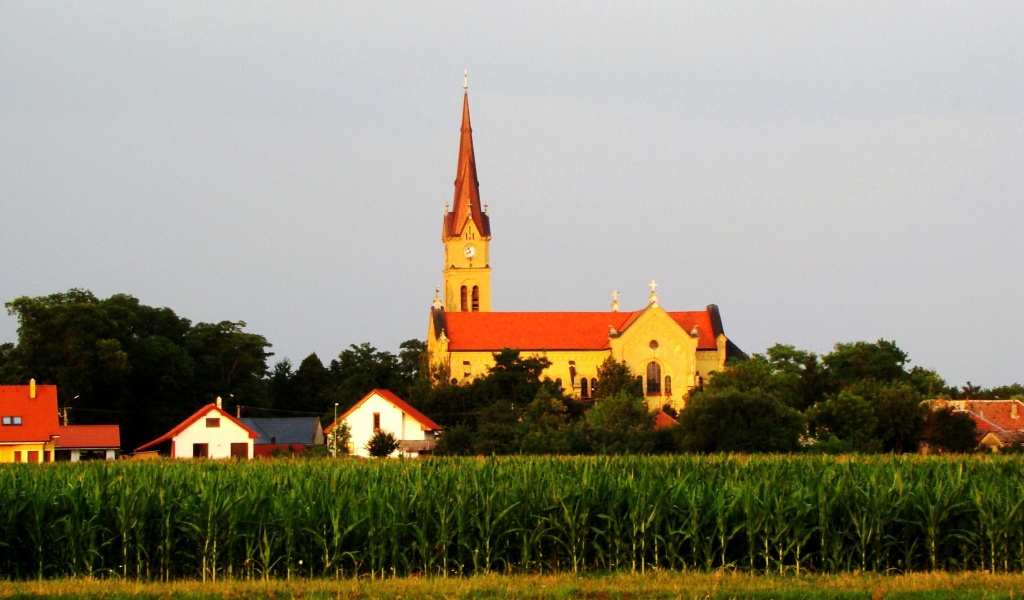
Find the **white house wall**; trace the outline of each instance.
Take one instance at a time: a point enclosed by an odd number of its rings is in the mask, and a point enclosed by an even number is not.
[[[351,442],[353,446],[353,453],[358,456],[369,457],[365,447],[374,434],[373,419],[373,413],[380,413],[380,428],[391,433],[399,440],[425,440],[425,434],[420,424],[386,399],[374,394],[344,419],[351,429]]]
[[[208,458],[214,459],[231,458],[231,443],[247,443],[247,458],[253,458],[253,441],[249,436],[248,432],[230,420],[215,412],[210,411],[207,416],[201,417],[173,438],[174,446],[174,458],[193,458],[193,444],[204,443],[208,444]],[[206,427],[206,417],[220,418],[220,427]]]

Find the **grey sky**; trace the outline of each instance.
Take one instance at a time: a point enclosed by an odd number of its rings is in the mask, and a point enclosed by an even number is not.
[[[0,263],[0,301],[85,287],[102,297],[123,292],[196,321],[242,320],[296,364],[313,351],[327,362],[350,344],[369,342],[385,351],[426,334],[427,312],[442,269],[441,214],[453,193],[464,68],[468,70],[481,196],[491,207],[494,310],[606,310],[615,288],[625,311],[643,307],[650,279],[658,279],[661,305],[676,311],[720,305],[727,334],[749,353],[778,342],[825,353],[838,341],[889,339],[954,385],[1024,383],[1024,268],[1024,2],[510,3],[505,9],[481,3],[33,2],[0,2],[0,209],[5,257]],[[0,342],[16,340],[16,320],[1,315]]]

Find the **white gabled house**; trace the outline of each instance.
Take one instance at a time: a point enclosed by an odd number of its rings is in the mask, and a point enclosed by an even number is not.
[[[377,431],[382,430],[392,433],[400,443],[398,455],[406,457],[417,457],[431,454],[436,444],[436,439],[441,430],[440,426],[388,390],[374,389],[365,396],[323,431],[329,440],[334,427],[344,422],[348,424],[351,434],[349,452],[355,455],[365,457],[369,456],[365,446]]]
[[[187,419],[162,436],[136,449],[136,454],[156,453],[173,458],[211,458],[215,459],[230,458],[253,459],[253,443],[259,434],[243,424],[223,410],[221,406],[221,399],[217,398],[216,404],[205,405]]]

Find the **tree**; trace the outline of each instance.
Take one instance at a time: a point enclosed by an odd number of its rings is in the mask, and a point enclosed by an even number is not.
[[[812,435],[821,443],[833,437],[844,443],[844,448],[851,451],[881,451],[881,446],[875,437],[875,432],[878,422],[874,409],[869,401],[857,394],[849,391],[842,391],[813,406],[807,413],[807,417]]]
[[[878,387],[872,395],[873,408],[877,418],[876,435],[885,451],[899,453],[916,451],[923,433],[927,408],[923,405],[921,396],[909,382],[893,382]]]
[[[977,426],[973,419],[965,412],[955,411],[952,406],[948,405],[929,411],[925,419],[923,440],[932,448],[944,452],[958,453],[963,452],[970,452],[976,448]]]
[[[396,437],[391,433],[382,429],[376,432],[365,445],[365,448],[371,457],[380,458],[384,458],[389,456],[399,449],[400,443]]]
[[[584,415],[582,426],[590,451],[599,454],[648,453],[653,452],[655,442],[653,434],[654,414],[649,411],[643,398],[621,389],[616,395],[599,399],[595,403]]]
[[[802,415],[770,395],[766,395],[729,388],[718,390],[709,390],[693,395],[685,409],[681,412],[678,428],[679,445],[682,450],[693,452],[790,452],[797,449],[799,440],[805,429],[804,419]]]
[[[909,361],[907,355],[892,342],[881,339],[874,343],[862,342],[836,344],[832,353],[822,358],[827,368],[829,383],[834,391],[841,389],[847,385],[869,379],[884,383],[904,379],[907,375],[904,367]]]
[[[708,390],[734,389],[744,392],[771,395],[786,405],[802,412],[823,398],[825,387],[825,374],[816,354],[795,349],[793,346],[778,344],[767,350],[767,355],[755,354],[747,359],[731,362],[724,370],[717,372],[706,386]]]
[[[267,359],[274,353],[267,351],[271,345],[264,336],[245,332],[245,321],[222,321],[218,323],[198,323],[186,334],[186,343],[196,365],[198,392],[203,397],[236,395],[245,399],[246,405],[263,406],[269,404],[263,383],[267,373]]]
[[[638,384],[636,375],[625,361],[617,361],[609,355],[597,368],[597,377],[598,381],[594,395],[595,399],[610,398],[624,393],[638,397],[643,397],[642,386]]]
[[[335,425],[331,430],[327,438],[327,446],[332,456],[340,456],[349,454],[349,444],[351,441],[351,429],[347,421],[343,421]]]

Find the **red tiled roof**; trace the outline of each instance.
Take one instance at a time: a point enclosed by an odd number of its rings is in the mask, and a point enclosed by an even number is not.
[[[679,423],[675,419],[663,411],[659,410],[656,414],[654,424],[654,429],[658,430],[668,428],[676,425]]]
[[[977,425],[977,431],[981,434],[991,431],[1007,431],[1024,430],[1024,402],[1014,399],[1009,400],[966,400],[963,405]],[[1013,418],[1015,404],[1017,417]]]
[[[212,411],[219,413],[220,417],[225,418],[237,425],[248,433],[251,439],[257,439],[259,434],[243,424],[226,412],[216,406],[216,404],[211,403],[201,408],[187,419],[162,436],[138,448],[134,451],[138,452],[155,446],[161,443],[169,440],[176,436],[192,424]]]
[[[30,385],[13,385],[11,386],[0,386],[0,416],[21,417],[22,425],[0,426],[0,443],[35,442],[45,442],[58,433],[57,387],[53,385],[36,385],[36,398],[30,398]]]
[[[59,433],[60,437],[57,443],[57,448],[75,448],[79,449],[100,448],[108,448],[115,449],[120,447],[119,425],[72,425],[59,427]]]
[[[610,327],[621,333],[644,311],[628,312],[450,312],[445,314],[445,334],[449,341],[449,351],[498,351],[506,347],[524,350],[604,350],[610,348],[609,339]],[[696,325],[699,333],[698,350],[715,350],[716,345],[709,314],[705,311],[671,312],[666,313],[688,334]]]
[[[380,396],[394,405],[419,423],[423,431],[434,430],[442,430],[441,426],[437,424],[393,393],[387,390],[381,389],[375,389],[371,391],[343,414],[334,422],[324,428],[324,435],[328,434],[333,428],[335,424],[343,421],[359,407],[375,394]]]

